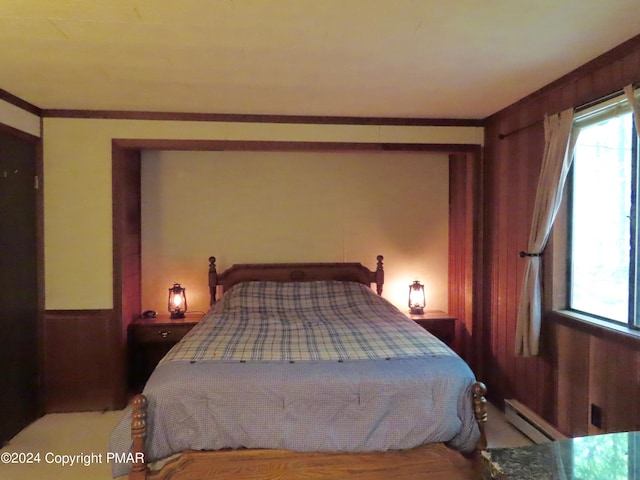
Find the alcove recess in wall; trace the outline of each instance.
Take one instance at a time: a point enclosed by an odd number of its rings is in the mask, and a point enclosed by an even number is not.
[[[480,185],[479,177],[481,148],[477,145],[348,143],[328,142],[234,141],[200,141],[113,139],[112,144],[113,219],[113,294],[114,314],[111,329],[114,339],[112,343],[114,380],[114,398],[126,398],[127,326],[140,314],[141,278],[140,174],[141,170],[141,150],[213,150],[267,152],[354,152],[359,151],[436,152],[449,154],[449,187],[450,203],[449,230],[449,312],[458,318],[458,338],[459,352],[481,379],[481,346],[484,333],[479,322],[481,303],[479,299],[480,291],[477,273],[480,267],[479,256],[481,239],[478,234],[480,219],[478,212]]]

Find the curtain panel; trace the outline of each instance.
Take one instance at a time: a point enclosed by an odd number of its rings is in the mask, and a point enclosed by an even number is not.
[[[573,131],[573,109],[569,109],[557,114],[545,117],[544,125],[545,137],[545,146],[535,200],[530,233],[526,252],[520,252],[525,262],[525,267],[519,305],[516,330],[515,354],[522,356],[538,355],[542,311],[541,262],[541,256],[547,243],[552,226],[561,203],[565,181],[571,164],[575,142],[577,135]]]
[[[515,355],[532,356],[538,354],[542,312],[541,257],[549,237],[551,229],[562,200],[564,186],[573,158],[574,147],[579,133],[579,127],[574,125],[574,112],[572,108],[558,114],[545,117],[544,129],[545,133],[545,146],[534,206],[533,218],[526,252],[520,252],[526,263],[519,305],[516,330]],[[632,106],[636,131],[640,137],[640,102],[635,96],[633,85],[627,85],[623,88],[628,102]]]
[[[634,95],[634,90],[632,85],[628,85],[624,87],[624,92],[630,105],[631,105],[633,112],[635,127],[637,135],[640,137],[640,102]]]

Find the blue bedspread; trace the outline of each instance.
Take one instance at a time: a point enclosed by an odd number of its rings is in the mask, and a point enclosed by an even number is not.
[[[335,285],[330,281],[327,285],[307,286],[311,290],[327,288],[345,301],[333,314],[314,319],[302,314],[301,301],[312,311],[322,310],[317,299],[325,296],[317,291],[311,295],[276,295],[277,308],[266,307],[263,299],[252,304],[252,295],[242,289],[229,289],[219,305],[173,349],[155,370],[144,389],[149,402],[147,451],[149,463],[187,449],[256,448],[277,448],[301,451],[379,451],[410,448],[432,442],[444,442],[463,452],[472,450],[480,435],[473,414],[470,390],[475,378],[468,366],[446,346],[409,320],[393,306],[358,284]],[[125,452],[130,450],[130,413],[128,409],[111,436],[110,451]],[[236,323],[255,321],[256,313],[250,309],[258,310],[266,321],[250,334]],[[126,474],[129,466],[116,464],[112,467],[114,476]],[[242,313],[225,317],[223,311],[230,305]],[[370,293],[373,299],[352,301]],[[290,336],[291,342],[281,339]],[[295,347],[302,342],[306,347]]]

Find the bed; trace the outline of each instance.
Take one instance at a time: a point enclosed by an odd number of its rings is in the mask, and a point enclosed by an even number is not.
[[[336,478],[336,472],[359,465],[364,478],[385,478],[384,468],[407,468],[407,478],[419,478],[410,469],[471,470],[467,458],[486,445],[483,423],[486,419],[484,388],[461,358],[381,297],[384,282],[383,257],[378,255],[375,271],[356,263],[236,264],[219,275],[212,256],[209,265],[210,310],[197,325],[164,357],[111,436],[110,451],[124,454],[124,462],[112,464],[114,477],[128,473],[131,480],[174,478],[290,478],[284,472],[304,470],[309,478]],[[148,465],[182,452],[154,473]],[[376,294],[369,287],[376,284]]]

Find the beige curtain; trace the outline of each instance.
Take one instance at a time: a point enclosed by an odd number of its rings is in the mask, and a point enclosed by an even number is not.
[[[632,85],[628,85],[624,87],[624,91],[628,101],[632,108],[634,117],[636,131],[639,137],[640,135],[640,102],[634,95],[634,90]]]
[[[545,117],[544,125],[545,137],[545,149],[537,189],[527,250],[524,254],[525,268],[517,320],[515,350],[516,355],[529,356],[538,354],[539,337],[541,321],[541,281],[540,277],[541,255],[547,242],[554,221],[561,202],[564,185],[571,164],[576,135],[572,135],[573,117],[573,110],[569,109],[557,114]]]

